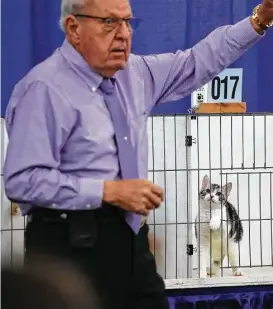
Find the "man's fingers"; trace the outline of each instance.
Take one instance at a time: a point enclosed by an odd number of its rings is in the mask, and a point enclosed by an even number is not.
[[[143,203],[148,210],[154,209],[154,204],[150,199],[148,196],[143,198]]]
[[[161,201],[163,201],[164,197],[164,193],[162,188],[154,184],[152,184],[151,187],[151,191],[155,194],[160,197]]]
[[[149,214],[149,210],[147,209],[142,209],[142,210],[137,212],[137,214],[142,215],[147,217]]]
[[[147,191],[146,196],[149,200],[149,201],[152,205],[152,208],[158,208],[160,205],[162,201],[161,197],[160,197],[152,192],[148,192]]]

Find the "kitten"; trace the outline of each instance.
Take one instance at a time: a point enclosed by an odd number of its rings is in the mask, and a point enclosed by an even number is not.
[[[243,234],[243,227],[236,210],[232,204],[227,200],[232,188],[232,183],[230,182],[222,187],[217,184],[211,184],[209,177],[206,174],[203,179],[201,189],[199,193],[200,207],[200,213],[197,214],[195,221],[195,232],[197,240],[197,248],[199,252],[200,264],[200,278],[205,278],[209,275],[215,275],[222,264],[225,257],[228,257],[233,271],[233,276],[242,276],[242,272],[239,267],[238,252],[238,243],[242,240]],[[211,253],[210,265],[207,272],[207,260]]]

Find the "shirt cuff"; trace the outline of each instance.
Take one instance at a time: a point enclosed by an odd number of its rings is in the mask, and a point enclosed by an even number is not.
[[[230,37],[237,42],[240,47],[244,48],[248,48],[261,39],[265,34],[262,35],[257,32],[256,31],[253,27],[252,23],[251,25],[250,17],[248,17],[233,25],[229,28],[228,33],[229,37]]]
[[[104,186],[104,180],[98,180],[86,178],[81,178],[80,181],[80,196],[82,196],[82,201],[81,206],[82,204],[83,209],[96,209],[102,207],[103,192]]]

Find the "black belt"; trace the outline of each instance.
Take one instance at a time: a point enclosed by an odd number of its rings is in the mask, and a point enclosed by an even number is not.
[[[28,214],[28,222],[35,220],[40,220],[46,222],[54,222],[75,221],[76,219],[86,221],[92,221],[92,220],[105,222],[106,223],[112,221],[120,221],[124,222],[125,213],[126,212],[116,206],[111,205],[107,204],[102,204],[104,205],[100,208],[92,210],[63,210],[46,208],[42,208],[37,206],[30,210]],[[147,218],[143,217],[141,223],[141,227],[146,223],[146,219]]]
[[[121,225],[125,224],[124,213],[122,210],[114,206],[104,205],[101,208],[93,210],[63,210],[35,207],[28,213],[28,223],[37,223],[59,224],[64,226],[68,231],[70,246],[73,247],[94,247],[98,239],[99,227],[102,224],[108,224],[108,223]]]
[[[71,219],[75,217],[81,218],[85,218],[92,217],[97,220],[124,220],[124,211],[115,206],[105,204],[100,208],[92,210],[64,210],[45,208],[39,207],[37,206],[32,208],[28,214],[28,217],[30,221],[34,219],[53,222],[54,221],[59,222]]]

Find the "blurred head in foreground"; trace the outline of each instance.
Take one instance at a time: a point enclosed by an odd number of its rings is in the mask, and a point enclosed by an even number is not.
[[[4,267],[1,276],[1,297],[2,309],[90,309],[99,309],[97,297],[92,287],[87,282],[74,266],[67,262],[54,259],[37,258],[32,261],[24,268],[10,268]]]

